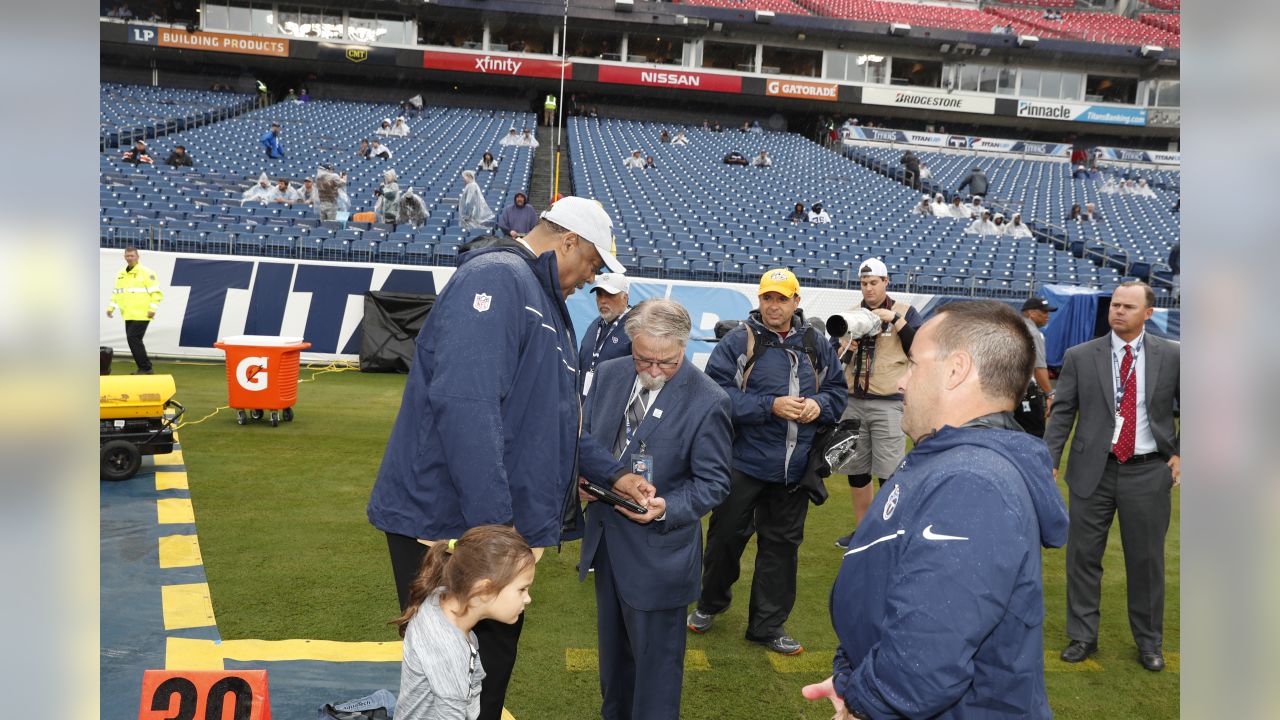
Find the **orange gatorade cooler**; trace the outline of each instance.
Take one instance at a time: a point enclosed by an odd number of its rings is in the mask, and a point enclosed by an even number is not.
[[[287,422],[292,421],[297,394],[301,351],[310,348],[311,344],[298,337],[286,337],[251,335],[225,337],[213,346],[226,352],[229,406],[236,410],[237,423],[244,426],[250,418],[259,421],[267,410],[272,427],[277,426],[281,418]]]

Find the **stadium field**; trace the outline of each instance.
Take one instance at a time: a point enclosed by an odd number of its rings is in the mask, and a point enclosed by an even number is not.
[[[401,395],[405,376],[326,371],[300,386],[295,422],[274,429],[264,422],[240,428],[229,409],[180,431],[202,551],[220,634],[223,639],[319,639],[343,641],[395,640],[395,632],[387,623],[397,611],[384,537],[366,522],[364,508]],[[800,561],[799,598],[787,628],[808,650],[798,657],[778,657],[742,639],[754,548],[747,548],[736,602],[707,635],[689,638],[682,712],[683,718],[830,718],[830,706],[803,701],[799,688],[827,677],[836,640],[828,618],[827,597],[841,557],[832,540],[847,531],[851,516],[844,477],[830,478],[831,500],[810,512]],[[1166,673],[1149,673],[1138,665],[1125,613],[1124,568],[1116,526],[1106,556],[1100,653],[1080,665],[1066,665],[1056,658],[1064,644],[1064,558],[1061,550],[1045,551],[1047,685],[1052,708],[1059,718],[1173,718],[1179,713],[1179,497],[1176,491],[1168,547],[1165,637]],[[598,717],[599,691],[594,661],[595,619],[593,588],[576,580],[577,543],[546,554],[539,567],[507,706],[518,720]],[[155,370],[175,375],[179,398],[194,421],[226,403],[226,375],[222,364],[164,362]],[[128,373],[134,365],[120,361],[113,371]]]

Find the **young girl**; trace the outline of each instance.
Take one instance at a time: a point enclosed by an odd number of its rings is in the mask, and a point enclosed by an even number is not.
[[[528,591],[535,574],[535,556],[525,541],[512,527],[491,525],[472,528],[459,539],[436,542],[428,551],[410,591],[410,601],[403,615],[394,621],[404,639],[400,693],[394,714],[397,720],[474,720],[479,716],[481,683],[485,675],[478,653],[478,641],[472,629],[479,620],[491,619],[510,624],[516,622],[525,606],[531,601]]]

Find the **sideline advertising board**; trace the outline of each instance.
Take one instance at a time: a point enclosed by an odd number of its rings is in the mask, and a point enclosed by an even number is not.
[[[862,140],[955,149],[968,149],[1052,157],[1066,157],[1070,155],[1071,146],[1064,144],[919,132],[876,128],[853,127],[844,130],[846,140]]]
[[[562,62],[499,54],[454,52],[429,50],[423,52],[423,68],[428,69],[442,70],[514,77],[528,77],[560,79]],[[572,79],[572,63],[564,63],[565,79]]]
[[[601,65],[598,69],[598,81],[608,83],[706,91],[737,94],[742,92],[742,77],[699,72],[647,68],[625,67],[610,65]]]
[[[834,102],[838,100],[839,88],[838,84],[793,80],[785,80],[771,79],[766,82],[766,96],[827,101]]]

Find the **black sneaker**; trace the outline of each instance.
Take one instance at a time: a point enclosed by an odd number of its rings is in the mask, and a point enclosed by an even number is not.
[[[803,646],[791,637],[785,633],[768,640],[756,640],[748,637],[748,640],[764,645],[769,650],[784,655],[791,656],[800,654],[804,652]]]
[[[848,549],[854,535],[854,531],[839,538],[835,541],[835,545],[843,549]]]

